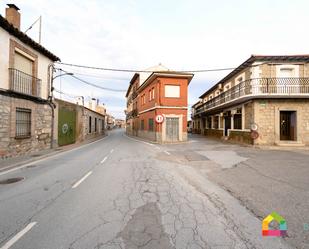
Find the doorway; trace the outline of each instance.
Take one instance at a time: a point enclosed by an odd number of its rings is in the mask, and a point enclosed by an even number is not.
[[[231,117],[232,116],[228,115],[224,117],[224,122],[225,126],[224,127],[224,136],[228,136],[228,130],[231,129]]]
[[[179,118],[175,118],[167,117],[166,120],[166,141],[169,142],[175,142],[179,141]]]
[[[296,141],[296,111],[280,111],[280,140],[287,141]]]

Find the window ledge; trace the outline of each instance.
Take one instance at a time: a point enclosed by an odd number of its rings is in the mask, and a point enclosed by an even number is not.
[[[23,136],[15,136],[15,139],[19,140],[24,139],[31,138],[31,135],[25,135]]]

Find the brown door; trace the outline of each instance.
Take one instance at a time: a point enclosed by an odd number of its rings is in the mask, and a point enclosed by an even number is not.
[[[291,141],[296,140],[296,112],[294,111],[280,111],[280,140],[289,140]]]

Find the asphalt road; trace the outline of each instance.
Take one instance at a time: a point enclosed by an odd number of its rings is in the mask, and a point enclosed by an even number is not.
[[[0,185],[0,249],[16,248],[29,249],[101,248],[108,249],[121,248],[132,249],[143,248],[164,249],[175,248],[179,249],[216,248],[289,248],[285,241],[278,237],[266,238],[261,236],[261,222],[232,196],[200,174],[193,167],[174,160],[179,146],[175,145],[164,146],[151,144],[126,137],[121,130],[111,132],[106,138],[79,148],[50,157],[13,171],[0,173],[0,181],[10,178],[23,177],[24,180],[11,184]],[[188,152],[187,158],[202,160],[201,156]],[[230,160],[243,160],[234,155],[230,155]],[[207,155],[209,159],[216,155]]]

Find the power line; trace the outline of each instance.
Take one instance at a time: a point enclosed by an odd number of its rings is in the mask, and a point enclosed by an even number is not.
[[[102,75],[88,74],[84,73],[80,73],[72,71],[75,75],[78,75],[90,77],[103,79],[112,80],[126,81],[130,81],[130,78],[126,78],[114,77],[107,77]]]
[[[85,80],[78,77],[73,74],[74,75],[68,75],[71,77],[75,79],[79,80],[79,81],[91,86],[104,90],[108,91],[117,92],[125,92],[128,90],[121,89],[109,88],[100,86],[96,84]],[[64,70],[60,68],[57,68],[57,69],[66,73],[70,73],[69,72]]]
[[[68,63],[58,62],[56,63],[67,66],[83,68],[99,70],[108,71],[124,72],[137,73],[145,72],[146,73],[150,73],[154,71],[144,70],[140,70],[126,69],[108,68],[98,67],[82,65]],[[194,73],[211,72],[222,71],[226,71],[236,69],[234,68],[218,68],[214,69],[210,69],[192,70],[187,70],[176,71],[174,72],[190,73],[188,72]]]
[[[60,90],[56,88],[53,89],[53,90],[58,93],[61,94],[65,95],[72,98],[77,98],[82,96],[79,96],[67,93]]]

